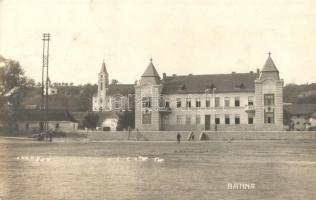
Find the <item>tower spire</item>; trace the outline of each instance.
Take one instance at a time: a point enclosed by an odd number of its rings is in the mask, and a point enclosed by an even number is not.
[[[106,73],[107,75],[107,71],[104,58],[103,59],[102,65],[100,73]]]

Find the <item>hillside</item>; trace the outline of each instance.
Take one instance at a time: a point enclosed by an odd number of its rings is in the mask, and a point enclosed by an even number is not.
[[[304,84],[300,85],[294,84],[289,84],[284,87],[284,102],[289,103],[294,103],[303,104],[301,103],[310,104],[316,104],[316,83],[311,83],[313,84]]]
[[[51,109],[66,109],[70,111],[76,111],[78,112],[83,111],[87,111],[91,110],[91,106],[92,98],[93,94],[97,91],[97,87],[98,86],[94,85],[87,84],[82,86],[69,86],[57,87],[58,91],[57,95],[49,95],[48,107]],[[40,107],[42,99],[41,94],[41,88],[37,87],[32,88],[26,88],[23,92],[21,103],[22,106],[35,106]]]
[[[54,109],[66,109],[73,112],[91,111],[92,97],[97,91],[97,85],[85,84],[87,85],[75,86],[58,86],[58,94],[49,96],[49,108]],[[305,84],[301,85],[291,84],[284,86],[284,102],[289,103],[295,103],[316,104],[316,83],[311,84]],[[41,105],[41,96],[40,94],[41,88],[36,87],[34,88],[27,88],[24,92],[22,103],[23,106],[28,105]]]

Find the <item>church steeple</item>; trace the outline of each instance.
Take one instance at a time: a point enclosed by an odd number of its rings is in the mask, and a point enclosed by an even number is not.
[[[106,73],[107,75],[107,71],[104,59],[103,60],[103,61],[100,73]]]
[[[262,69],[259,79],[274,78],[275,80],[279,80],[280,79],[279,76],[279,72],[271,57],[271,52],[269,52],[268,55],[268,57]]]

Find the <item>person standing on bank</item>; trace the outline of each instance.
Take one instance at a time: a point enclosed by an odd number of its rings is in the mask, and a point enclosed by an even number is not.
[[[177,140],[179,144],[181,140],[181,137],[180,133],[177,133]]]

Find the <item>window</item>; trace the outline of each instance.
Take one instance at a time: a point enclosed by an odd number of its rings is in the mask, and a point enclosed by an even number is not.
[[[230,124],[230,115],[226,114],[225,117],[225,124]]]
[[[190,125],[191,123],[191,116],[190,115],[186,115],[186,122],[185,120],[186,125]]]
[[[264,105],[266,106],[270,105],[274,105],[274,94],[264,94]]]
[[[210,107],[210,100],[211,99],[207,98],[205,104],[207,108]]]
[[[99,100],[100,104],[104,103],[103,102],[103,99],[101,97]]]
[[[248,124],[253,124],[254,122],[254,117],[252,116],[248,116]]]
[[[220,115],[215,115],[215,124],[220,124]]]
[[[151,97],[143,97],[142,100],[142,107],[145,108],[151,108]]]
[[[142,116],[142,124],[151,124],[151,112],[145,112],[147,113],[143,113]]]
[[[181,115],[177,115],[177,123],[178,125],[182,124],[182,116]]]
[[[240,124],[240,115],[236,114],[238,115],[235,115],[235,124]]]
[[[272,112],[270,113],[265,113],[264,119],[264,123],[269,124],[274,124],[274,113]]]
[[[191,108],[191,98],[186,98],[186,106],[187,108]]]
[[[25,129],[28,130],[29,128],[29,124],[27,124],[29,123],[25,124]]]
[[[197,98],[196,101],[196,108],[200,108],[201,106],[201,102],[199,98]]]
[[[102,92],[103,88],[103,82],[100,82],[100,89]]]
[[[181,98],[177,98],[176,103],[177,108],[180,108],[181,106]]]
[[[215,107],[220,107],[220,97],[215,97]]]
[[[254,105],[254,97],[253,96],[249,96],[248,99],[248,105],[250,106]]]
[[[240,97],[235,97],[235,107],[239,107],[240,105]]]
[[[201,119],[200,115],[196,115],[196,125],[202,124],[201,123]]]
[[[56,129],[60,128],[59,127],[59,123],[56,123],[55,126]]]
[[[230,98],[229,97],[225,97],[224,101],[225,103],[225,107],[230,107]]]

